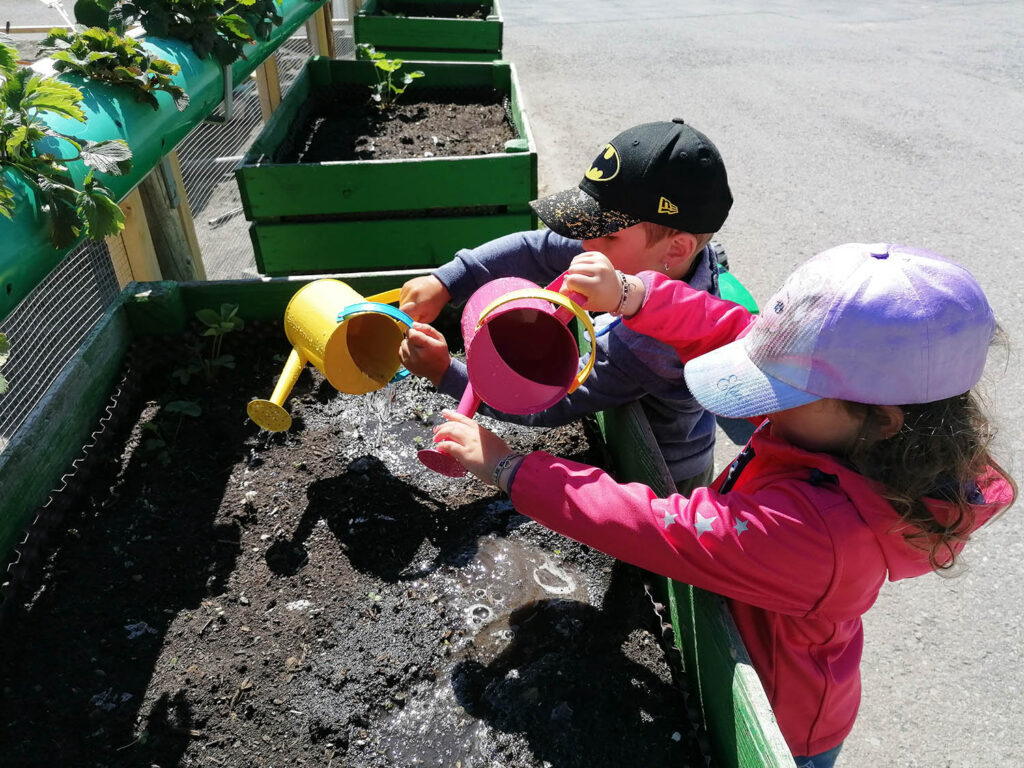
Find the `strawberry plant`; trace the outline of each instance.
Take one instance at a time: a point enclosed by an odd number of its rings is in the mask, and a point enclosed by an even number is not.
[[[0,38],[0,173],[9,170],[18,172],[33,190],[47,215],[51,243],[57,248],[71,246],[82,232],[95,240],[118,233],[124,227],[124,216],[107,189],[94,176],[94,170],[116,176],[127,172],[131,166],[131,150],[123,140],[90,141],[57,131],[43,122],[44,115],[54,115],[84,123],[86,118],[81,106],[82,93],[69,84],[37,73],[31,69],[18,66],[16,48]],[[13,191],[0,174],[0,215],[12,219],[16,199]],[[76,188],[66,164],[80,159],[89,169],[80,189]]]
[[[77,32],[55,27],[41,42],[39,54],[50,56],[57,71],[66,71],[131,89],[137,101],[149,104],[156,110],[159,105],[154,92],[163,91],[171,95],[178,110],[183,111],[189,103],[189,97],[181,87],[174,85],[170,78],[181,70],[178,65],[152,55],[145,50],[140,42],[132,38],[119,35],[114,31],[94,27]]]
[[[79,0],[75,6],[76,17],[84,23],[111,28],[121,34],[134,23],[142,24],[148,35],[156,37],[171,37],[189,43],[199,58],[213,54],[222,65],[228,65],[244,55],[244,46],[257,40],[267,40],[274,26],[280,25],[283,20],[279,13],[277,0]]]
[[[358,51],[360,58],[373,61],[377,78],[377,83],[370,86],[372,100],[382,110],[392,109],[413,80],[424,77],[423,71],[399,72],[405,62],[401,59],[390,59],[382,52],[378,52],[372,45],[363,43],[358,46]]]

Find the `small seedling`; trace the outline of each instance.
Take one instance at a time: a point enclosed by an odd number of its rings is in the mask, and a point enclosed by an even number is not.
[[[167,402],[162,408],[163,414],[180,414],[173,434],[169,439],[165,436],[161,427],[156,421],[145,422],[140,425],[143,430],[151,434],[142,444],[143,449],[153,454],[162,465],[167,466],[171,460],[171,454],[183,421],[185,417],[198,418],[202,413],[202,407],[195,401],[179,401]]]
[[[371,99],[382,111],[391,109],[395,106],[398,99],[414,79],[418,79],[426,76],[422,71],[400,72],[404,63],[403,59],[389,59],[383,52],[379,52],[371,45],[366,43],[357,45],[359,58],[374,62],[377,84],[370,86],[371,94]]]
[[[196,312],[196,316],[205,327],[200,336],[212,337],[208,356],[204,356],[199,346],[193,347],[195,356],[186,366],[177,369],[171,374],[184,385],[196,374],[203,373],[208,381],[213,381],[218,368],[235,368],[234,356],[221,354],[223,338],[227,333],[244,329],[244,320],[238,316],[238,306],[226,303],[221,305],[219,313],[212,309],[202,309]]]

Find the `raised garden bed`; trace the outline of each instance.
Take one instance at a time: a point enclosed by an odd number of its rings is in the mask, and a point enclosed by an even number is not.
[[[463,0],[366,0],[353,19],[355,44],[369,44],[393,58],[420,60],[488,61],[502,58],[503,21],[497,0],[486,2],[467,2]]]
[[[369,112],[369,86],[378,81],[371,61],[332,60],[315,57],[309,63],[235,171],[260,273],[274,275],[437,266],[449,260],[458,248],[473,247],[501,235],[536,227],[536,219],[527,205],[537,192],[537,155],[527,121],[520,105],[514,68],[508,63],[416,62],[425,77],[413,83],[399,101],[403,113],[387,122]],[[495,122],[508,138],[470,154],[462,150],[481,130],[483,121]],[[402,126],[412,132],[393,135],[400,152],[384,159],[385,134]],[[318,140],[347,132],[352,141],[345,143]],[[435,128],[421,129],[417,125],[433,116]],[[420,147],[417,134],[429,143]],[[469,111],[484,106],[487,112]]]
[[[279,317],[301,280],[134,285],[91,337],[26,428],[31,433],[74,413],[100,412],[112,387],[119,392],[98,439],[93,426],[51,431],[60,439],[43,441],[21,433],[0,456],[0,478],[23,478],[17,495],[0,496],[0,519],[23,518],[33,486],[66,470],[55,462],[88,441],[106,443],[70,480],[77,492],[45,507],[19,551],[33,550],[44,568],[40,589],[25,591],[29,570],[22,570],[16,611],[2,625],[4,765],[334,765],[692,766],[781,766],[787,764],[762,694],[713,598],[654,608],[637,572],[546,530],[514,512],[505,498],[468,478],[455,481],[423,471],[414,457],[443,404],[428,386],[409,380],[368,396],[341,396],[310,369],[302,374],[287,406],[296,420],[291,432],[268,437],[244,418],[245,402],[271,389],[287,349]],[[238,304],[249,323],[244,332],[226,337],[221,352],[235,355],[237,367],[181,385],[173,374],[193,357],[186,343],[199,340],[192,313],[227,302]],[[605,462],[604,442],[579,425],[542,432],[492,422],[518,449],[540,447],[581,460]],[[610,445],[621,445],[624,473],[656,471],[641,423],[629,409],[601,420]],[[684,679],[658,643],[670,619],[678,632],[690,625],[699,648]],[[405,275],[341,276],[364,296],[409,277]],[[34,533],[47,529],[59,548],[47,558]],[[202,411],[191,416],[169,403],[191,401]],[[118,387],[124,359],[136,373]],[[680,687],[699,680],[689,704]],[[699,721],[723,730],[702,738]]]

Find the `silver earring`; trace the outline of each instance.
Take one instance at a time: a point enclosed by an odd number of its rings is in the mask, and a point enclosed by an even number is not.
[[[663,266],[665,272],[668,273],[669,270],[669,266],[666,262]]]

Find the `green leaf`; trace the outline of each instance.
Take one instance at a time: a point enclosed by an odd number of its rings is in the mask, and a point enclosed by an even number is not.
[[[198,403],[194,401],[184,401],[181,400],[168,402],[162,409],[167,413],[179,413],[186,416],[195,417],[199,417],[202,413],[202,409]]]
[[[220,317],[218,313],[211,309],[200,309],[195,314],[198,319],[204,324],[213,328],[220,323]]]
[[[219,31],[227,30],[229,34],[246,41],[252,41],[251,28],[248,22],[242,17],[236,14],[224,14],[217,19],[216,25]]]
[[[51,78],[44,78],[33,75],[26,84],[21,102],[21,109],[36,109],[42,111],[47,111],[74,119],[80,122],[85,122],[85,114],[79,105],[82,99],[81,91],[67,83]]]
[[[13,219],[14,205],[15,200],[13,191],[7,186],[4,179],[0,176],[0,214],[9,219]]]
[[[81,158],[86,165],[98,171],[112,175],[119,176],[130,170],[132,154],[131,149],[125,141],[118,139],[99,142],[86,142],[81,151]]]
[[[79,215],[86,223],[86,235],[95,240],[118,234],[124,228],[124,215],[120,208],[109,196],[105,191],[94,190],[83,190],[77,197],[77,211]]]
[[[18,61],[19,57],[17,49],[13,44],[13,40],[6,36],[0,39],[0,72],[6,76],[11,75],[18,67]]]

